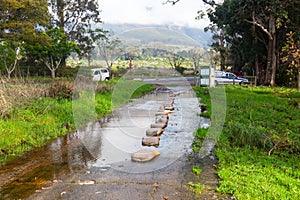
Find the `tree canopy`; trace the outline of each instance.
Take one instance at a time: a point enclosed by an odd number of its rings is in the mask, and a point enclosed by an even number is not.
[[[97,0],[48,0],[50,13],[51,13],[51,27],[59,27],[63,29],[67,35],[69,41],[75,41],[80,50],[79,55],[82,57],[87,57],[91,49],[94,48],[93,43],[92,37],[96,30],[98,31],[100,35],[103,35],[105,32],[100,33],[100,29],[93,28],[102,22],[100,16],[100,9]]]
[[[32,41],[35,37],[39,36],[38,32],[39,33],[43,27],[49,26],[49,14],[47,6],[47,0],[31,1],[33,0],[2,0],[0,3],[0,38],[5,39],[21,41]]]
[[[299,37],[299,27],[295,24],[299,24],[300,14],[300,2],[288,0],[289,1],[275,0],[276,1],[264,0],[259,1],[251,0],[224,0],[223,4],[215,4],[211,1],[204,1],[213,7],[208,14],[210,20],[214,24],[221,30],[224,35],[225,40],[228,45],[230,59],[232,62],[233,68],[247,72],[250,74],[254,73],[258,78],[261,84],[274,85],[281,81],[282,73],[287,73],[287,71],[280,69],[286,66],[282,62],[282,57],[283,53],[282,48],[288,42],[286,35],[290,31],[294,33],[294,38],[296,41]]]

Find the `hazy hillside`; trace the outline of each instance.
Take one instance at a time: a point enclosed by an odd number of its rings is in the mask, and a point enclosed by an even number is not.
[[[187,27],[183,27],[162,25],[149,25],[127,24],[103,24],[103,28],[111,31],[121,39],[124,44],[131,45],[156,46],[164,46],[164,45],[168,46],[172,45],[181,46],[194,46],[206,48],[209,45],[211,36],[210,34],[205,32],[201,29]]]

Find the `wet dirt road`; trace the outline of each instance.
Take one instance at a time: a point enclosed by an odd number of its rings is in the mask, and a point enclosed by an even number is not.
[[[189,88],[181,87],[173,87],[163,91],[152,94],[136,100],[114,112],[112,116],[90,124],[84,129],[57,140],[36,151],[28,153],[22,158],[0,169],[0,199],[115,199],[219,199],[209,193],[201,197],[190,190],[188,182],[200,180],[191,171],[195,161],[192,157],[191,147],[193,140],[193,133],[199,126],[206,126],[208,122],[198,116],[200,112],[198,101]],[[145,147],[141,145],[141,140],[146,131],[155,120],[155,115],[163,104],[170,99],[170,91],[179,95],[175,97],[174,103],[175,111],[169,115],[169,122],[163,133],[158,147]],[[157,149],[161,155],[149,162],[139,163],[131,161],[131,154],[141,149]],[[205,166],[209,166],[207,173],[203,173],[204,178],[202,183],[213,188],[217,185],[215,171],[211,167],[217,163],[212,159],[205,158],[204,171]]]

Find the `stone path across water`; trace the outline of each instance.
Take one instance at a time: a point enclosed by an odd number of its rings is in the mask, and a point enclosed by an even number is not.
[[[198,99],[193,96],[193,92],[183,87],[173,87],[173,91],[181,94],[170,100],[170,93],[160,93],[148,95],[129,104],[117,110],[111,118],[102,123],[89,124],[84,130],[80,130],[48,145],[39,152],[25,157],[21,163],[32,162],[33,158],[37,164],[20,173],[20,177],[16,176],[16,181],[0,189],[5,191],[5,199],[21,199],[25,198],[32,199],[102,199],[106,200],[125,199],[170,199],[174,200],[185,199],[197,199],[201,198],[189,189],[189,181],[197,181],[191,171],[194,161],[190,158],[194,132],[198,127],[203,125],[198,115],[200,113]],[[158,123],[159,112],[164,112],[160,106],[170,105],[171,101],[175,109],[168,116],[168,122],[161,135],[158,146],[143,146],[142,141],[146,136],[146,130],[150,128],[152,123]],[[149,162],[134,162],[130,159],[133,153],[144,149],[150,149],[158,151],[160,155]],[[214,177],[214,185],[216,182],[216,177]]]

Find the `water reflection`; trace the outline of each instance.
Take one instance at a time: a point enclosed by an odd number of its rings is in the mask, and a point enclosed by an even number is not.
[[[175,110],[170,116],[169,123],[161,137],[160,147],[143,147],[140,140],[145,136],[145,132],[155,120],[155,114],[160,108],[170,97],[168,92],[157,92],[134,101],[128,105],[116,110],[113,115],[93,123],[89,123],[86,127],[62,138],[58,139],[39,149],[26,154],[25,156],[0,168],[0,186],[1,188],[0,197],[4,199],[11,199],[26,198],[36,191],[55,180],[65,180],[70,174],[74,174],[80,170],[86,168],[96,167],[105,170],[112,168],[122,171],[133,173],[138,173],[147,172],[160,169],[171,164],[190,149],[193,139],[193,134],[196,129],[206,123],[203,119],[199,118],[200,111],[197,99],[189,88],[181,87],[175,87],[171,90],[182,94],[176,97],[174,104]],[[154,148],[161,152],[161,156],[148,163],[137,163],[131,162],[131,154],[137,150]]]

